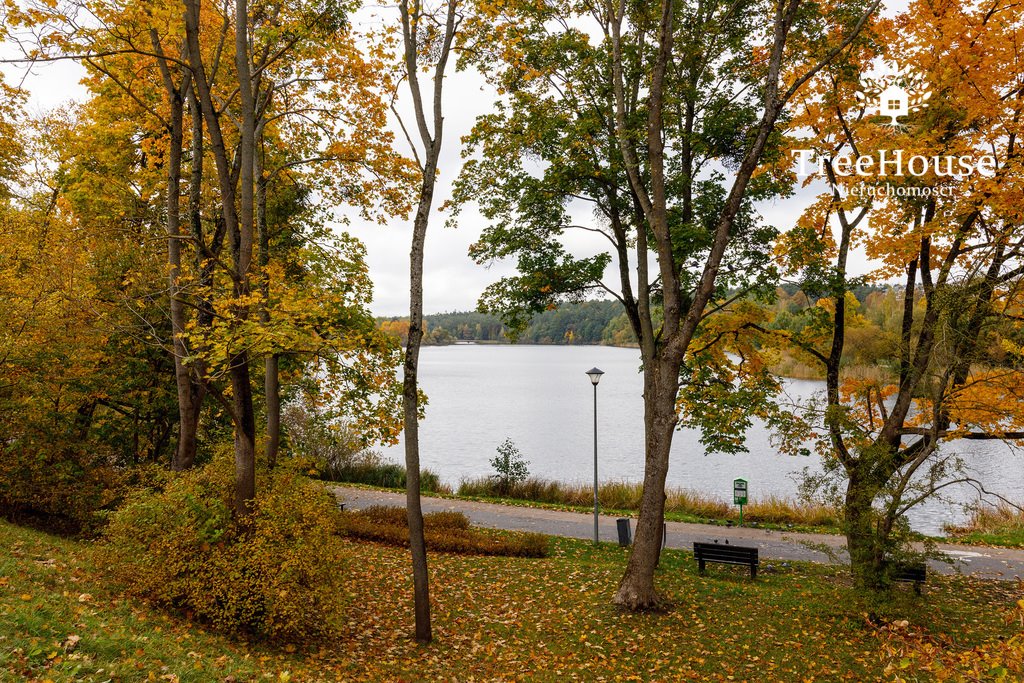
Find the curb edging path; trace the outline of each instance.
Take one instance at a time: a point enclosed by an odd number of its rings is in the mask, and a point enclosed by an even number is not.
[[[776,531],[744,527],[727,527],[667,521],[668,548],[691,549],[693,542],[719,541],[757,547],[761,557],[771,560],[788,561],[803,561],[831,564],[846,562],[845,538],[835,535]],[[423,496],[423,512],[456,511],[466,514],[474,525],[504,530],[537,532],[546,534],[587,540],[593,538],[593,516],[583,513]],[[1024,576],[1024,550],[950,544],[938,544],[936,548],[954,560],[953,564],[936,561],[929,561],[929,567],[936,572],[950,574],[959,572],[980,578],[1000,580],[1013,580]],[[352,509],[361,509],[372,505],[405,506],[405,496],[398,493],[333,485],[328,486],[334,495]],[[598,520],[601,540],[612,541],[617,539],[615,517],[602,515]],[[829,547],[836,557],[813,547]]]

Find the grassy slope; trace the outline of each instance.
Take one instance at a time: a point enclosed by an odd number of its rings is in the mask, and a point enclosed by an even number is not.
[[[406,552],[369,543],[351,543],[349,628],[340,641],[310,652],[289,653],[251,645],[207,632],[182,618],[167,616],[119,598],[94,565],[90,547],[0,523],[0,680],[106,681],[343,680],[397,681],[476,680],[727,680],[879,680],[884,664],[877,652],[878,644],[844,575],[833,568],[808,565],[767,568],[757,582],[750,582],[739,569],[715,566],[700,578],[689,555],[667,550],[658,581],[676,603],[671,613],[638,615],[618,613],[608,599],[622,570],[626,553],[615,546],[556,539],[554,556],[540,560],[433,555],[431,562],[436,644],[422,649],[408,639],[411,620]],[[1011,585],[945,577],[935,580],[919,602],[905,589],[886,615],[910,620],[912,628],[967,646],[1013,631],[1003,618],[1015,598]],[[81,637],[72,652],[63,652],[69,635]]]
[[[1024,512],[1018,507],[1003,503],[996,506],[987,506],[975,509],[966,524],[960,527],[947,528],[947,531],[954,540],[961,543],[988,545],[1016,548],[1024,548]]]
[[[971,545],[980,545],[1013,548],[1024,548],[1024,529],[1018,528],[1008,528],[989,531],[968,532],[962,535],[954,535],[949,537],[949,541]]]

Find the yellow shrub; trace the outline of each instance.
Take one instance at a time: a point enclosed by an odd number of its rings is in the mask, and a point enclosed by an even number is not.
[[[537,533],[509,532],[498,534],[471,527],[467,516],[461,513],[450,511],[438,511],[424,515],[424,535],[427,548],[432,551],[456,553],[516,557],[546,557],[549,553],[549,541],[547,536]],[[361,510],[343,513],[339,520],[339,532],[347,536],[402,547],[409,546],[409,533],[406,510],[398,507],[372,506]]]
[[[341,541],[332,533],[337,525],[337,509],[321,486],[290,470],[280,470],[262,476],[258,484],[256,508],[246,528],[233,521],[230,509],[233,470],[230,461],[218,460],[204,468],[181,476],[160,492],[147,491],[137,494],[110,519],[104,555],[111,571],[126,584],[129,593],[167,607],[178,608],[221,629],[301,643],[334,634],[342,615],[342,579],[345,574]]]

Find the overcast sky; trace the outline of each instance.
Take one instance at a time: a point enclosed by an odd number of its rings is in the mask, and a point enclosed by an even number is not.
[[[469,132],[476,117],[490,110],[494,95],[475,72],[459,72],[450,74],[446,83],[444,105],[446,130],[435,202],[425,253],[424,309],[427,313],[474,309],[479,295],[488,284],[514,271],[511,264],[501,263],[486,267],[475,264],[467,255],[469,246],[479,237],[485,222],[473,207],[467,207],[460,213],[458,228],[444,228],[446,216],[436,210],[450,195],[451,184],[460,169],[461,138]],[[375,284],[375,295],[372,309],[376,315],[405,315],[408,310],[408,259],[411,235],[411,221],[393,221],[386,225],[366,224],[356,219],[347,229],[366,243],[370,271]],[[23,80],[31,94],[30,112],[41,112],[75,99],[84,99],[85,91],[79,83],[83,70],[72,62],[59,62],[35,67]],[[814,192],[805,191],[790,199],[764,204],[761,209],[766,222],[782,230],[788,229],[809,202]],[[607,242],[598,235],[578,231],[567,236],[572,254],[591,255],[605,248]],[[360,12],[362,23],[379,22],[380,10]],[[24,74],[4,65],[9,84],[17,84]],[[867,263],[863,256],[857,256],[858,270],[867,269]],[[400,152],[409,153],[403,138],[399,138]],[[614,285],[614,274],[610,268],[608,283]]]

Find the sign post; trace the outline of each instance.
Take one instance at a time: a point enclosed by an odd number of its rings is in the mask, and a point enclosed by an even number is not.
[[[740,506],[739,521],[741,527],[743,524],[743,507],[748,503],[748,482],[744,479],[737,479],[733,481],[734,489],[734,504]]]

